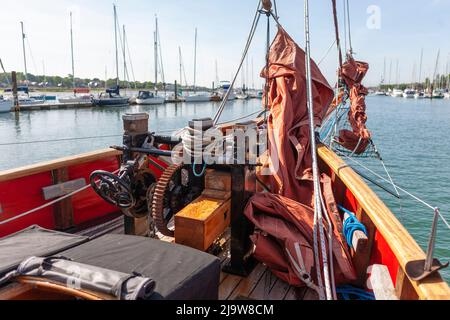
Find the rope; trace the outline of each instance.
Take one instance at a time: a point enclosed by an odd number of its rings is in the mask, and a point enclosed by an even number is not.
[[[83,140],[96,139],[106,138],[119,137],[123,135],[106,135],[104,136],[90,136],[88,137],[70,138],[55,139],[47,140],[27,141],[25,142],[17,142],[1,143],[0,146],[22,145],[32,144],[43,143],[62,142],[67,141]]]
[[[349,4],[348,0],[345,0],[346,2],[347,17],[348,31],[349,47],[349,51],[351,55],[353,52],[352,44],[351,29],[351,24],[350,13]]]
[[[216,114],[213,120],[215,126],[218,122],[231,93],[232,92],[238,76],[240,72],[251,44],[259,22],[260,14],[260,9],[262,5],[262,1],[259,1],[252,25],[242,57],[241,61],[229,89],[228,89]]]
[[[343,226],[343,231],[346,238],[347,244],[351,247],[353,247],[353,236],[356,231],[360,231],[362,232],[367,236],[369,235],[368,234],[367,230],[364,225],[360,222],[358,220],[356,216],[351,212],[343,207],[339,205],[338,204],[339,209],[349,215],[348,219],[344,221]]]
[[[450,229],[450,225],[445,218],[440,212],[439,208],[433,206],[428,203],[415,195],[409,192],[403,188],[395,184],[395,187],[399,190],[418,202],[429,208],[434,212],[437,210],[442,221],[444,222],[448,229]],[[363,164],[344,154],[340,153],[340,154],[356,164],[367,170],[367,171],[371,173],[378,178],[388,183],[390,183],[390,181],[369,168]]]
[[[333,42],[327,50],[326,52],[319,61],[318,64],[320,66],[322,62],[326,59],[331,51],[331,50],[336,42],[336,40],[333,41]]]
[[[368,292],[362,289],[358,288],[349,285],[345,285],[338,288],[337,289],[337,293],[345,300],[369,300],[371,301],[376,300],[375,297],[374,293]]]
[[[327,254],[324,231],[322,208],[320,196],[321,194],[320,177],[318,165],[317,147],[316,146],[314,117],[312,87],[311,62],[310,28],[309,11],[309,0],[305,0],[304,5],[305,9],[304,20],[305,24],[306,54],[305,60],[306,68],[307,102],[309,117],[310,139],[312,158],[312,166],[314,185],[314,194],[315,202],[314,209],[315,223],[314,228],[318,229],[322,263],[322,271],[324,276],[325,290],[327,300],[333,300],[332,287],[330,280],[329,260]],[[320,273],[320,264],[316,264],[318,273]]]

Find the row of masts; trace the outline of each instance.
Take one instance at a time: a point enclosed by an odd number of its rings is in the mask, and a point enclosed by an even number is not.
[[[447,59],[445,70],[442,74],[439,74],[440,54],[440,50],[439,48],[437,55],[434,66],[432,78],[428,80],[430,81],[429,85],[433,87],[441,89],[450,89],[450,53]],[[389,69],[389,76],[386,80],[387,60],[385,56],[384,61],[383,73],[381,77],[380,85],[400,85],[400,66],[399,59],[396,60],[396,74],[395,83],[392,83],[393,59],[390,60]],[[411,88],[415,88],[422,85],[423,75],[424,49],[422,48],[420,53],[418,73],[417,70],[417,64],[415,63],[413,64],[411,80],[410,84]],[[443,86],[443,81],[442,76],[444,75],[448,78],[446,82],[445,88]]]

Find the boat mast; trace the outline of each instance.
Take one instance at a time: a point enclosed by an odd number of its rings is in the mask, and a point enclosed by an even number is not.
[[[155,73],[155,85],[154,83],[155,89],[155,94],[157,94],[158,90],[157,86],[158,82],[158,34],[157,30],[158,26],[157,20],[157,16],[155,14],[155,22],[154,41],[154,55]]]
[[[25,42],[25,38],[26,36],[24,32],[24,26],[23,22],[20,22],[21,26],[22,34],[22,39],[23,53],[24,61],[25,75],[25,79],[28,86],[28,77],[27,64],[26,55]]]
[[[115,39],[115,47],[116,65],[116,86],[118,87],[120,86],[119,77],[119,61],[118,44],[118,40],[117,21],[117,11],[115,3],[113,6],[114,8],[114,21]]]
[[[73,33],[73,19],[72,12],[70,12],[70,29],[71,45],[71,49],[72,75],[72,86],[75,91],[75,75],[74,56],[74,52]]]
[[[433,78],[431,93],[433,93],[436,79],[437,75],[439,62],[440,54],[440,50],[439,48],[436,60],[435,68]]]
[[[182,86],[182,59],[181,50],[181,46],[179,46],[179,68],[180,82],[180,86]]]
[[[195,38],[194,55],[194,88],[194,94],[196,91],[196,81],[197,61],[197,28],[195,28]]]
[[[128,85],[127,79],[128,79],[127,75],[128,71],[127,73],[126,55],[126,46],[125,48],[126,40],[126,28],[124,24],[123,27],[123,38],[122,42],[123,46],[123,52],[124,76],[124,81],[126,82],[126,86],[125,87],[129,86]]]
[[[419,74],[418,83],[420,89],[421,83],[422,70],[423,62],[423,49],[422,47],[421,52],[420,61]]]

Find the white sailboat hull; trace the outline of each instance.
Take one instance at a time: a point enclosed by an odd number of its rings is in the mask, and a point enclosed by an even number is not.
[[[91,102],[91,97],[89,96],[85,96],[87,97],[72,97],[60,98],[57,100],[61,103],[87,103]]]
[[[156,97],[152,98],[149,98],[145,99],[137,98],[136,100],[136,104],[141,105],[159,105],[164,103],[165,101],[166,100],[162,97]]]
[[[11,110],[13,107],[13,101],[11,100],[0,100],[0,113],[6,113],[11,112]]]

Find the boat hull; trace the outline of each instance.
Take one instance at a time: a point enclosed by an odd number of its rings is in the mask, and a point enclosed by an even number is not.
[[[93,104],[97,106],[128,106],[129,100],[130,99],[121,97],[119,98],[104,98],[92,99]]]
[[[153,98],[143,99],[137,98],[136,100],[136,104],[141,105],[158,105],[163,104],[165,103],[165,99],[161,97],[156,97],[158,98]]]
[[[13,107],[13,101],[9,100],[0,100],[0,113],[7,113],[11,112],[11,111]]]

